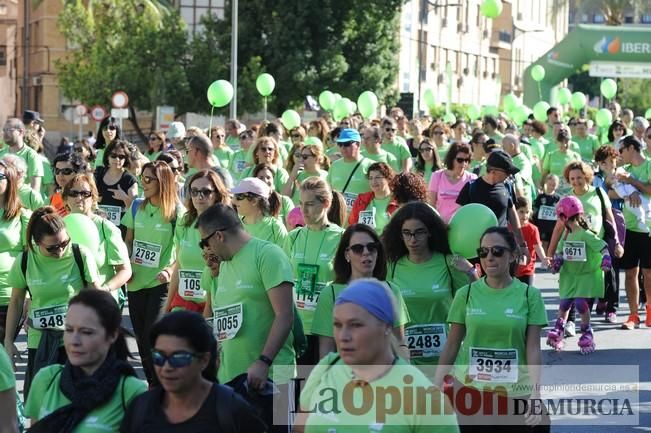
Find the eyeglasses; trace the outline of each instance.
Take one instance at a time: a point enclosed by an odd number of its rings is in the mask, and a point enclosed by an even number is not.
[[[455,157],[456,162],[460,163],[458,164],[468,163],[472,160],[469,158],[461,158],[457,157],[456,159]]]
[[[208,243],[210,239],[211,238],[218,232],[230,229],[231,228],[235,226],[226,226],[228,227],[224,227],[214,230],[211,234],[206,237],[201,239],[198,244],[199,246],[202,250],[208,247]]]
[[[340,147],[350,147],[355,142],[351,141],[347,141],[345,142],[337,142],[337,145]]]
[[[397,130],[394,128],[385,128],[385,132],[394,132]]]
[[[311,154],[301,154],[300,157],[304,160],[306,160],[315,156],[316,155],[314,155],[310,153]]]
[[[233,195],[235,199],[240,201],[245,200],[250,200],[254,198],[255,197],[253,194],[249,193],[237,193]]]
[[[159,137],[154,136],[150,136],[149,139],[149,141],[154,141],[159,140]]]
[[[176,166],[169,166],[169,167],[172,171],[174,173],[178,173],[180,171],[180,167]]]
[[[221,138],[225,138],[225,135],[223,134],[216,134],[212,136],[214,137]]]
[[[75,171],[71,168],[62,168],[64,169],[55,168],[54,173],[55,171],[55,175],[63,175],[67,176],[73,174],[74,172]]]
[[[82,197],[85,199],[89,198],[92,196],[92,192],[90,191],[71,190],[66,194],[70,197],[76,198],[77,197]]]
[[[433,134],[436,135],[443,135],[443,131],[434,131]]]
[[[490,252],[494,256],[498,258],[504,256],[505,252],[513,250],[503,246],[494,246],[492,247],[481,247],[476,250],[479,258],[486,258]]]
[[[105,126],[104,130],[108,130],[113,131],[117,130],[117,126],[113,125],[109,125]]]
[[[273,147],[263,147],[259,148],[259,151],[266,152],[274,152],[275,150],[275,148]]]
[[[153,364],[159,367],[163,367],[166,362],[173,368],[181,368],[186,367],[191,364],[193,359],[198,357],[198,355],[190,352],[184,351],[178,351],[173,353],[169,355],[166,355],[156,349],[151,351],[152,356],[152,360]]]
[[[110,156],[109,157],[114,159],[125,160],[127,159],[127,156],[123,154],[116,154],[112,153],[108,155]]]
[[[302,138],[300,134],[291,134],[291,138],[295,139]]]
[[[203,189],[201,189],[191,188],[190,192],[192,197],[197,197],[204,198],[209,196],[215,192],[215,190],[209,188]]]
[[[142,177],[141,175],[142,182],[145,184],[149,184],[152,182],[157,181],[159,180],[155,177],[152,177],[143,175]]]
[[[23,129],[19,127],[4,127],[3,130],[5,132],[17,131],[21,131]]]
[[[425,147],[427,148],[423,148],[419,149],[419,152],[422,153],[429,152],[433,152],[433,148],[431,147]]]
[[[62,242],[58,244],[47,246],[43,246],[45,250],[49,252],[50,253],[54,253],[60,250],[62,250],[66,248],[71,241],[70,237],[67,240]]]
[[[413,232],[409,230],[403,230],[401,231],[401,235],[404,240],[408,240],[412,238],[417,241],[418,241],[425,239],[428,235],[429,237],[429,232],[425,229],[419,229]]]
[[[351,245],[346,249],[351,251],[356,255],[361,255],[365,252],[363,251],[366,250],[371,254],[376,253],[378,249],[378,243],[374,242],[370,242],[372,243],[364,244],[355,244]]]

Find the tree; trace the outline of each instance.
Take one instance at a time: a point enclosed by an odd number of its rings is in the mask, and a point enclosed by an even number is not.
[[[248,111],[260,110],[262,100],[255,90],[255,79],[260,72],[267,72],[274,76],[277,89],[269,102],[270,110],[279,113],[285,109],[301,106],[306,95],[317,95],[327,88],[355,100],[363,90],[373,90],[384,103],[393,104],[398,98],[395,81],[398,71],[398,51],[399,13],[403,0],[307,0],[299,2],[287,0],[248,0],[239,4],[238,59],[246,59],[244,66],[238,65],[238,106]],[[205,33],[196,37],[191,46],[192,67],[187,71],[192,91],[204,91],[214,79],[229,77],[231,32],[230,6],[228,2],[224,19],[209,18],[204,21]],[[198,64],[209,64],[202,75]]]
[[[136,116],[136,109],[152,111],[157,105],[166,104],[174,105],[183,111],[192,101],[184,65],[183,55],[186,51],[187,37],[184,23],[175,9],[163,3],[150,0],[89,0],[86,6],[82,0],[67,1],[58,19],[59,28],[70,46],[77,47],[65,57],[56,62],[59,82],[64,94],[71,99],[77,99],[88,105],[97,104],[106,105],[114,91],[123,89],[129,96],[130,120],[139,135],[145,138]]]
[[[618,80],[618,92],[617,99],[623,108],[631,108],[636,115],[644,116],[646,110],[651,108],[651,80],[647,79],[631,79],[627,78]]]
[[[632,12],[634,17],[639,17],[648,0],[554,0],[551,7],[552,15],[555,19],[559,13],[563,12],[566,5],[569,4],[573,5],[577,14],[584,14],[590,12],[598,11],[604,16],[605,24],[612,26],[617,26],[624,23],[625,12],[629,11]]]

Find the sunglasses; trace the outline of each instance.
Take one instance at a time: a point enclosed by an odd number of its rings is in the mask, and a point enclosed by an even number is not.
[[[71,241],[70,237],[67,240],[62,242],[58,244],[47,246],[43,246],[45,250],[49,252],[50,253],[54,253],[67,247]]]
[[[434,131],[433,134],[436,135],[443,135],[443,132],[441,131]]]
[[[397,130],[394,128],[385,128],[385,132],[394,132]]]
[[[108,155],[110,156],[109,157],[114,159],[125,160],[127,159],[127,156],[123,154],[116,154],[112,153]]]
[[[254,195],[250,193],[237,193],[233,195],[236,200],[250,200],[254,198]]]
[[[4,173],[0,173],[0,181],[8,179],[7,178],[7,177]]]
[[[113,131],[117,130],[117,127],[114,125],[109,125],[105,127],[104,130],[109,130]]]
[[[301,158],[304,160],[306,160],[315,156],[316,155],[310,154],[301,154],[300,157]]]
[[[169,166],[169,167],[172,171],[174,173],[178,173],[180,171],[180,167],[173,166]]]
[[[225,135],[223,134],[215,134],[212,136],[219,138],[225,138]]]
[[[291,137],[292,138],[296,139],[301,138],[302,138],[300,134],[292,134]]]
[[[169,355],[166,355],[161,352],[157,350],[152,350],[152,360],[153,364],[159,367],[163,367],[167,361],[172,368],[181,368],[186,367],[191,364],[193,359],[199,356],[195,354],[190,352],[185,351],[181,351],[175,352]]]
[[[365,250],[366,250],[371,254],[376,253],[378,249],[378,245],[375,241],[367,244],[355,244],[351,245],[346,249],[351,251],[355,254],[358,255],[362,255],[364,251]]]
[[[82,197],[85,199],[89,198],[93,195],[91,191],[89,191],[70,190],[67,195],[70,197],[76,198],[78,197]]]
[[[569,123],[568,126],[572,127],[573,126],[577,126],[577,123]]]
[[[74,152],[78,153],[82,153],[84,150],[84,148],[80,147],[74,147]]]
[[[349,147],[355,142],[351,141],[347,141],[345,142],[337,142],[337,145],[340,147]]]
[[[143,175],[141,178],[143,183],[145,184],[149,184],[152,182],[157,181],[159,180],[155,177],[145,176]]]
[[[469,158],[461,158],[457,157],[456,159],[455,157],[456,162],[460,163],[458,164],[468,163],[472,160]]]
[[[59,169],[55,168],[54,173],[55,171],[55,175],[70,175],[74,173],[74,170],[71,168],[67,168]]]
[[[425,147],[427,148],[423,148],[419,149],[419,152],[422,153],[429,152],[433,152],[433,148],[429,147]]]
[[[198,244],[199,246],[202,250],[208,247],[208,243],[209,241],[217,232],[226,230],[234,226],[228,226],[221,228],[217,229],[211,233],[211,234],[206,237],[201,239]]]
[[[200,197],[202,198],[207,197],[214,193],[214,189],[205,188],[207,189],[201,189],[191,188],[190,192],[192,197]]]
[[[494,246],[492,247],[481,247],[476,250],[479,258],[486,258],[490,252],[494,256],[498,258],[504,256],[505,252],[510,251],[510,249],[502,246]]]
[[[149,141],[154,141],[159,140],[159,138],[155,136],[151,136],[150,138],[149,136]]]

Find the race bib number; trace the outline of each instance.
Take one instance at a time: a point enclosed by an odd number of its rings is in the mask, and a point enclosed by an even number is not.
[[[557,219],[555,208],[552,206],[544,206],[544,205],[539,208],[538,217],[539,220],[548,221],[556,221]]]
[[[235,338],[243,323],[243,303],[239,303],[214,309],[213,314],[213,329],[215,337],[220,341],[229,340]]]
[[[32,327],[36,329],[46,329],[63,330],[65,320],[68,308],[66,304],[41,308],[33,310],[32,315]]]
[[[147,267],[155,268],[159,268],[160,256],[162,249],[160,245],[143,241],[135,240],[134,239],[132,261],[137,264]]]
[[[358,196],[359,195],[354,193],[348,192],[344,192],[343,194],[346,204],[348,211],[352,210],[353,204]]]
[[[295,300],[297,308],[301,310],[315,311],[321,289],[320,285],[316,283],[319,269],[319,265],[307,264],[302,263],[298,265],[298,277],[295,283]]]
[[[106,215],[106,219],[118,227],[120,225],[121,217],[121,208],[118,206],[103,205],[99,205],[99,209],[101,209]]]
[[[245,160],[239,160],[235,161],[235,173],[239,174],[240,173],[244,171],[247,165]]]
[[[470,358],[469,375],[478,381],[494,383],[516,383],[518,380],[518,354],[516,349],[496,349],[474,348],[470,347]]]
[[[443,324],[426,324],[424,325],[417,325],[406,328],[405,333],[407,345],[410,352],[410,358],[424,358],[439,357],[446,342],[446,326]]]
[[[179,270],[179,286],[178,290],[182,297],[187,298],[204,300],[206,295],[205,291],[201,289],[200,279],[201,281],[202,271],[184,270]]]
[[[376,210],[374,207],[369,210],[361,211],[359,214],[358,223],[365,224],[371,227],[375,227],[376,225],[375,220]]]
[[[581,241],[566,241],[563,247],[563,252],[564,260],[572,262],[587,262],[586,249],[585,242]]]

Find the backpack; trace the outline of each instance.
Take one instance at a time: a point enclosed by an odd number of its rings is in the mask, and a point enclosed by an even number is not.
[[[85,278],[83,257],[82,259],[80,250],[79,245],[75,243],[72,243],[72,250],[74,259],[80,274],[83,286],[85,289],[87,286],[87,282]],[[28,251],[30,250],[25,250],[22,255],[21,260],[21,270],[26,281],[27,281],[26,273],[27,269]],[[26,287],[26,290],[31,294],[29,287]]]

